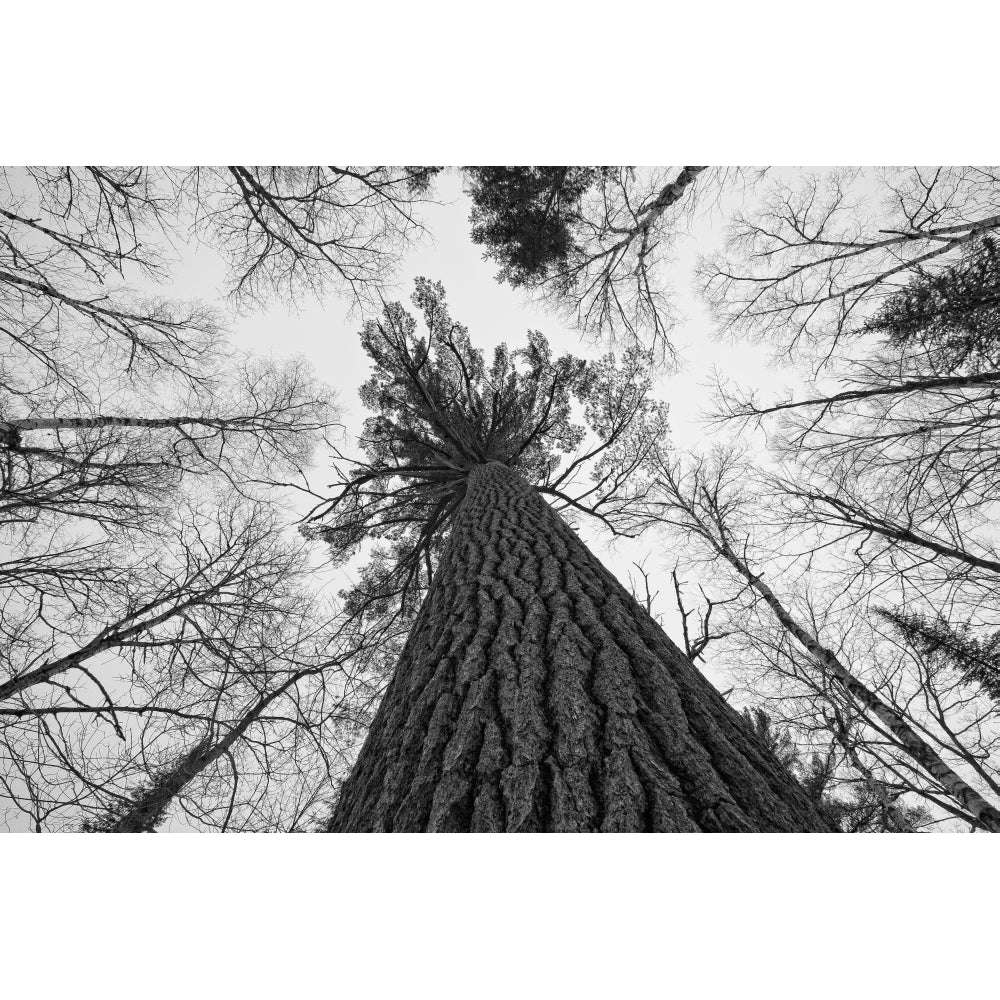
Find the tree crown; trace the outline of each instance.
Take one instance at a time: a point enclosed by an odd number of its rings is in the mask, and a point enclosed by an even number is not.
[[[516,287],[548,277],[553,268],[565,263],[573,243],[572,227],[579,222],[580,202],[583,195],[608,168],[573,166],[488,166],[465,168],[471,183],[470,195],[474,206],[471,216],[473,241],[487,248],[486,256],[501,264],[500,278]]]
[[[615,533],[632,534],[649,521],[643,503],[646,466],[666,432],[667,406],[651,398],[651,378],[642,353],[628,350],[617,363],[611,354],[592,362],[568,355],[555,357],[544,335],[531,331],[525,347],[497,346],[490,363],[472,344],[467,329],[450,317],[442,285],[419,277],[412,301],[422,315],[424,331],[400,303],[386,304],[381,317],[365,324],[361,337],[374,369],[360,396],[373,415],[366,420],[360,441],[365,460],[340,467],[339,492],[313,512],[309,530],[328,542],[338,558],[349,558],[368,537],[387,541],[392,551],[379,576],[383,583],[404,569],[410,583],[422,561],[430,571],[431,559],[463,497],[467,475],[476,465],[501,462],[555,501],[556,507],[594,516]]]
[[[969,247],[957,263],[936,272],[919,271],[909,284],[892,296],[866,324],[866,329],[883,335],[891,347],[920,354],[923,363],[935,371],[955,372],[967,368],[995,367],[1000,359],[1000,249],[995,239],[987,236]]]

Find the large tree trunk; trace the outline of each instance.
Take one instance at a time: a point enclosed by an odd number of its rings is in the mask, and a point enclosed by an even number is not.
[[[534,489],[504,465],[493,463],[473,468],[447,549],[355,767],[344,788],[329,829],[334,831],[822,831],[830,829],[802,790],[708,682]]]

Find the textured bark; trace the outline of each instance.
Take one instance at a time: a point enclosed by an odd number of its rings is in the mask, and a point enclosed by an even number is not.
[[[831,829],[796,783],[715,690],[534,489],[505,466],[493,462],[472,469],[445,554],[330,825],[332,831],[822,831]]]

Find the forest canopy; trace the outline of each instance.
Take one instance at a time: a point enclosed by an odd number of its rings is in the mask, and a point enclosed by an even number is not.
[[[585,166],[122,167],[4,167],[0,184],[0,813],[12,830],[671,829],[1000,832],[997,387],[1000,383],[1000,175],[994,167],[772,168]]]

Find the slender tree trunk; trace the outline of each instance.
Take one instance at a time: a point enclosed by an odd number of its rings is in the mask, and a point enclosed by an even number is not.
[[[154,418],[98,415],[90,417],[26,418],[0,422],[0,445],[12,448],[20,448],[23,432],[42,430],[78,430],[108,427],[149,428],[155,429],[174,428],[197,425],[221,430],[241,426],[248,429],[267,421],[265,417],[246,416],[242,417],[183,416]]]
[[[100,653],[124,644],[130,639],[140,635],[176,615],[188,607],[206,599],[206,594],[200,594],[197,600],[180,601],[163,612],[131,626],[125,626],[125,621],[134,621],[164,601],[150,602],[118,623],[118,628],[105,630],[89,642],[75,651],[8,680],[0,684],[0,701],[6,700],[27,689],[50,680],[54,677],[80,666]]]
[[[861,775],[866,787],[881,808],[885,818],[895,824],[898,830],[905,830],[908,825],[906,818],[902,811],[896,804],[896,797],[890,795],[885,786],[862,762],[851,740],[839,709],[834,706],[835,722],[833,729],[833,738],[839,743],[852,767]]]
[[[927,537],[904,525],[899,525],[829,494],[802,490],[797,495],[817,503],[823,503],[834,509],[845,524],[863,531],[875,533],[893,541],[908,543],[972,566],[1000,574],[1000,561],[975,555],[952,544],[946,544],[932,537]]]
[[[208,741],[202,741],[182,757],[173,768],[158,775],[154,782],[131,801],[121,814],[95,825],[83,827],[88,832],[119,833],[153,833],[161,822],[171,802],[183,789],[191,781],[211,763],[226,751],[218,746],[212,747]]]
[[[276,689],[259,699],[224,737],[213,742],[208,736],[182,757],[174,767],[161,773],[151,785],[136,796],[119,814],[89,828],[89,832],[128,833],[154,832],[172,802],[188,784],[211,764],[229,752],[271,703],[305,676],[321,673],[323,667],[299,670]],[[239,778],[234,772],[233,778],[234,784]]]
[[[823,831],[831,829],[798,785],[699,672],[534,489],[505,466],[493,462],[472,469],[449,544],[356,765],[344,788],[329,828],[333,831]]]
[[[753,573],[727,542],[716,544],[716,549],[754,589],[771,609],[780,623],[815,659],[832,678],[879,721],[916,763],[941,784],[943,789],[988,832],[1000,833],[1000,812],[962,779],[919,734],[902,714],[859,680],[832,650],[822,644],[817,635],[800,625],[758,574]]]
[[[696,180],[698,175],[707,168],[703,166],[684,166],[681,172],[673,182],[664,186],[641,218],[634,231],[636,233],[648,230],[659,217],[682,197],[688,187]]]

